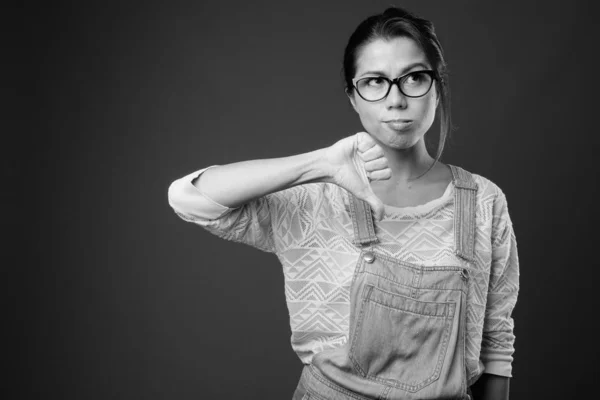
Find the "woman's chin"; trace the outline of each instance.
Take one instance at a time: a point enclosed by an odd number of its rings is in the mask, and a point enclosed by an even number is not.
[[[375,136],[375,139],[382,145],[392,149],[403,150],[408,149],[412,147],[417,143],[419,138],[415,136],[413,132],[393,133],[387,132],[383,135]]]

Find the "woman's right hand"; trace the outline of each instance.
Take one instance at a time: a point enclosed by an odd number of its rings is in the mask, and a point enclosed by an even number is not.
[[[373,210],[376,218],[380,220],[384,214],[384,204],[375,194],[369,185],[370,181],[391,179],[391,171],[382,149],[376,141],[366,132],[358,132],[357,134],[341,139],[325,150],[326,161],[331,168],[331,172],[328,181],[342,187],[350,192],[358,198],[367,202]]]

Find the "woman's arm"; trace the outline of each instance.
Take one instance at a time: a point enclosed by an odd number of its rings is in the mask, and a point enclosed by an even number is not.
[[[471,388],[474,400],[509,400],[509,386],[510,378],[502,376],[484,373]]]
[[[302,154],[278,158],[251,160],[216,166],[207,169],[191,182],[205,197],[224,208],[236,208],[257,198],[298,185],[314,182],[330,182],[342,187],[371,205],[378,219],[383,215],[383,204],[372,191],[368,180],[387,180],[392,175],[381,147],[366,132],[360,132],[354,135],[339,140],[332,146]],[[169,192],[169,202],[177,209],[178,202],[185,202],[183,194],[178,185],[171,185]]]
[[[485,371],[472,388],[475,400],[505,400],[509,398],[509,382],[512,375],[512,366],[515,336],[513,332],[514,324],[512,312],[516,304],[519,288],[519,261],[515,234],[509,212],[506,197],[499,188],[498,193],[494,201],[492,231],[492,262],[490,268],[490,279],[484,323],[480,358],[484,365]]]
[[[311,202],[311,196],[318,196],[317,191],[331,193],[330,185],[308,188],[301,184],[315,182],[333,183],[347,190],[370,204],[379,219],[383,213],[383,205],[370,188],[368,181],[389,179],[390,173],[382,148],[364,131],[345,138],[326,148],[288,157],[245,161],[224,165],[213,165],[188,174],[172,182],[168,190],[168,203],[182,220],[197,224],[218,237],[232,241],[246,244],[266,252],[275,252],[296,242],[303,234],[301,229],[291,229],[285,232],[277,239],[274,234],[274,227],[288,226],[293,223],[284,219],[300,218],[301,212],[310,212],[313,207],[304,205]]]
[[[327,181],[329,174],[329,169],[324,156],[325,148],[306,153],[287,157],[245,161],[228,164],[207,169],[199,178],[194,180],[193,184],[207,196],[219,204],[231,208],[236,208],[256,198],[291,187],[301,184],[320,181]]]

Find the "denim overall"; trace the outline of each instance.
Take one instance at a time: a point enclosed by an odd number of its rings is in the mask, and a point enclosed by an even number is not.
[[[418,265],[393,258],[381,253],[375,245],[377,241],[370,205],[349,193],[355,245],[359,246],[360,252],[350,289],[350,319],[348,342],[341,347],[324,350],[314,355],[311,364],[304,367],[293,400],[379,399],[383,400],[426,399],[472,399],[468,386],[465,358],[466,305],[469,282],[469,268],[459,265],[437,266]],[[455,192],[454,233],[455,254],[471,265],[474,261],[475,231],[475,213],[477,186],[470,173],[458,167],[450,165]]]

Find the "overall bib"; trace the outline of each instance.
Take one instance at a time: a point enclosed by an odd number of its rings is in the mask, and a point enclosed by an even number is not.
[[[361,248],[350,289],[350,319],[348,342],[341,347],[324,350],[314,355],[311,364],[304,367],[293,400],[330,400],[353,399],[363,400],[448,399],[468,400],[472,398],[467,383],[465,356],[466,307],[469,284],[469,268],[461,265],[436,266],[418,265],[390,257],[378,250],[371,209],[367,203],[350,194],[350,208],[354,233],[354,243]],[[454,198],[454,253],[470,265],[474,260],[475,234],[475,213],[477,186],[469,172],[450,164],[455,191]]]

